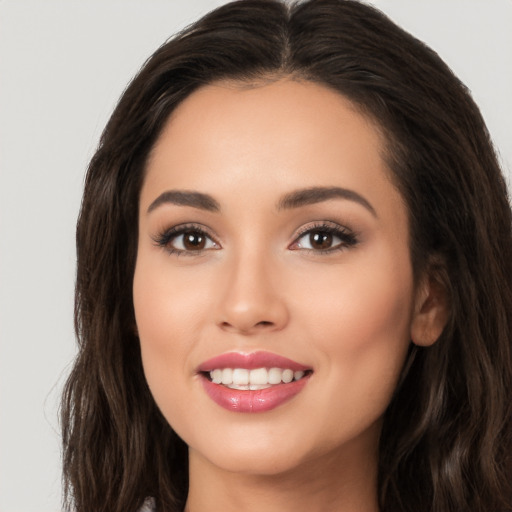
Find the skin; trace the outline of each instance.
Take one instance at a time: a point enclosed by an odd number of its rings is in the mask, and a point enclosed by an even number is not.
[[[195,92],[176,109],[152,151],[140,198],[138,253],[133,287],[135,312],[146,378],[157,404],[172,427],[189,446],[190,470],[189,512],[206,511],[213,502],[218,510],[377,512],[377,449],[383,414],[395,388],[411,340],[424,346],[434,342],[444,325],[443,301],[425,276],[415,288],[410,258],[407,210],[383,160],[384,142],[378,129],[342,96],[320,85],[284,79],[268,84],[251,86],[229,83],[208,85]],[[246,353],[261,350],[273,352],[313,368],[314,372],[303,390],[288,402],[268,412],[252,414],[226,411],[205,394],[195,369],[206,360],[229,351]],[[293,208],[277,208],[283,196],[298,189],[336,186],[355,192],[368,203],[337,197]],[[210,237],[202,251],[169,252],[183,247],[181,236],[161,247],[154,240],[171,227],[191,223],[199,225]],[[220,207],[219,212],[165,202],[151,208],[152,203],[168,190],[196,191],[212,196]],[[353,235],[353,245],[334,237],[331,252],[318,251],[303,230],[316,229],[327,222]]]

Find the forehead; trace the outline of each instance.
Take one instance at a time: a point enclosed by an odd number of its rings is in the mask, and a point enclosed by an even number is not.
[[[285,79],[273,83],[251,86],[231,82],[217,83],[200,88],[180,104],[172,114],[154,147],[148,161],[146,178],[141,199],[145,203],[164,189],[203,190],[221,199],[234,191],[233,186],[237,185],[236,193],[245,193],[253,199],[271,194],[282,194],[296,188],[335,186],[353,189],[370,197],[382,195],[383,190],[396,198],[398,194],[389,179],[389,171],[384,160],[385,142],[380,130],[368,117],[361,114],[347,98],[329,88],[315,83]]]
[[[264,141],[269,149],[279,144],[283,151],[289,148],[298,149],[292,146],[303,139],[322,138],[325,146],[344,144],[348,150],[354,140],[365,139],[368,144],[383,151],[386,144],[379,127],[369,117],[362,114],[351,101],[334,90],[313,82],[283,79],[276,82],[257,84],[248,84],[231,81],[220,82],[201,87],[179,104],[170,117],[150,156],[165,150],[162,146],[172,144],[188,149],[189,145],[202,144],[203,153],[212,147],[219,149],[233,142],[237,144],[243,141],[247,147]],[[342,127],[347,127],[342,135],[343,141],[339,136]]]

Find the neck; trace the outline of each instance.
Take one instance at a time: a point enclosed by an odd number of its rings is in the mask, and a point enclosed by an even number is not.
[[[223,470],[213,464],[191,448],[189,453],[190,467],[190,486],[185,512],[200,512],[214,508],[226,512],[261,512],[295,512],[299,511],[318,512],[332,511],[347,512],[378,512],[377,491],[377,446],[374,445],[371,453],[361,453],[357,448],[340,450],[305,461],[292,469],[276,474],[249,474]]]

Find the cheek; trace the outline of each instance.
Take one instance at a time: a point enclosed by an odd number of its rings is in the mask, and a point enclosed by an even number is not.
[[[208,296],[203,287],[199,286],[200,281],[193,271],[171,272],[166,258],[145,258],[143,253],[137,262],[134,278],[133,292],[135,315],[140,337],[158,349],[165,352],[174,349],[178,350],[183,343],[189,344],[194,341],[189,334],[195,331],[198,323],[203,319]]]
[[[321,352],[321,367],[328,369],[326,375],[332,390],[337,390],[344,403],[339,402],[344,415],[351,410],[360,412],[364,411],[377,417],[384,412],[395,388],[410,342],[409,334],[412,311],[412,276],[406,261],[405,267],[399,264],[386,266],[374,264],[348,267],[323,279],[317,276],[316,291],[310,294],[307,304],[302,311],[303,327],[308,333],[308,338],[316,340],[317,349]]]
[[[190,362],[190,355],[199,337],[199,326],[205,315],[200,313],[205,309],[204,299],[205,295],[204,290],[198,289],[195,280],[187,277],[186,273],[182,273],[179,280],[169,272],[165,257],[158,259],[145,258],[142,250],[135,270],[133,292],[135,315],[141,348],[142,360],[146,379],[156,401],[166,416],[167,408],[179,407],[184,395],[184,386],[192,373],[192,366]]]

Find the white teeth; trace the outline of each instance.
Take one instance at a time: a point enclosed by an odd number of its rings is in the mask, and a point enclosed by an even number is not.
[[[251,385],[264,385],[268,384],[268,372],[266,368],[261,368],[257,369],[254,369],[250,371],[249,376],[249,381]]]
[[[216,369],[211,372],[210,373],[211,378],[213,383],[218,384],[222,383],[223,370],[219,369]]]
[[[241,369],[237,368],[238,369],[233,369],[232,378],[232,382],[233,384],[238,386],[243,385],[248,385],[249,383],[249,370],[245,369]]]
[[[269,384],[278,384],[281,382],[282,378],[282,370],[279,368],[271,368],[268,373],[268,380]]]
[[[290,369],[272,368],[269,369],[261,368],[249,370],[241,368],[223,368],[210,371],[210,378],[214,384],[222,384],[233,389],[250,390],[258,390],[282,383],[289,383],[295,380],[299,380],[304,377],[305,371],[294,371]]]
[[[230,368],[226,368],[222,370],[222,384],[227,385],[232,383],[233,381],[232,377],[233,375],[233,370]]]
[[[295,372],[294,373],[294,380],[299,380],[304,376],[305,372],[303,371],[297,371]]]
[[[231,389],[242,390],[249,390],[250,388],[250,386],[248,385],[237,385],[233,383],[234,384],[230,384],[226,386]]]
[[[270,387],[269,385],[262,385],[254,384],[250,384],[249,387],[250,390],[257,390],[264,389]]]
[[[285,383],[289,383],[293,381],[294,375],[293,371],[289,369],[285,369],[282,374],[282,381]]]

